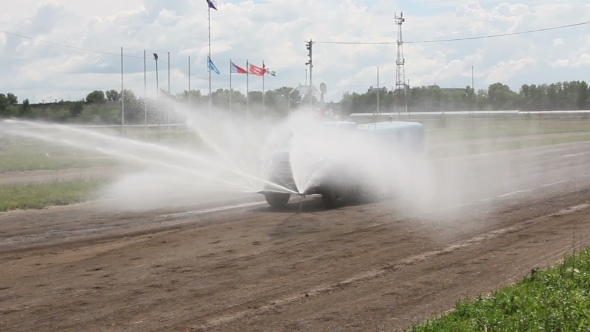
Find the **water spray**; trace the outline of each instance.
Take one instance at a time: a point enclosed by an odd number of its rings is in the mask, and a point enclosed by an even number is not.
[[[185,158],[192,161],[205,164],[210,167],[214,167],[218,169],[227,171],[246,179],[254,187],[249,191],[253,193],[257,191],[256,190],[251,180],[255,180],[263,183],[285,193],[296,194],[296,192],[288,188],[244,172],[226,166],[183,151],[176,150],[171,148],[150,143],[131,140],[125,140],[123,141],[119,138],[71,127],[70,126],[49,124],[40,124],[27,121],[5,120],[3,122],[16,124],[19,123],[29,126],[38,126],[42,128],[49,129],[53,128],[86,136],[88,136],[115,144],[123,142],[137,148],[146,148],[153,149],[160,153]],[[53,141],[56,139],[37,135],[20,132],[12,132],[13,134],[34,137],[38,139],[49,141]],[[71,144],[63,142],[66,144],[86,148],[87,146],[76,144]],[[125,158],[125,155],[119,153],[117,157]]]
[[[303,194],[299,194],[300,198],[299,207],[299,214],[301,214],[302,210],[303,201],[305,200],[306,196],[304,193]]]

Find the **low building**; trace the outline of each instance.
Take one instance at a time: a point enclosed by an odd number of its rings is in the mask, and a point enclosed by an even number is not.
[[[387,93],[387,91],[388,91],[386,87],[376,88],[372,86],[370,86],[367,92],[370,93],[379,91],[379,90],[385,93]]]

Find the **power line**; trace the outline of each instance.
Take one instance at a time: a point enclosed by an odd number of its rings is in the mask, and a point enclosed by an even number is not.
[[[546,28],[524,31],[510,33],[506,33],[483,36],[467,37],[447,39],[433,40],[405,41],[404,40],[404,44],[432,43],[472,40],[493,38],[500,37],[516,35],[534,33],[567,28],[579,26],[586,25],[590,24],[590,20],[586,22],[584,22],[559,26],[555,27]],[[324,44],[343,44],[358,45],[362,44],[377,45],[385,45],[396,44],[398,41],[382,42],[358,42],[336,41],[317,41],[313,43]]]
[[[35,41],[49,44],[68,48],[85,51],[88,52],[109,55],[111,55],[119,57],[122,55],[121,54],[109,52],[100,51],[84,48],[69,45],[48,41],[39,39],[19,34],[2,30],[0,30],[0,32],[19,37]],[[130,55],[124,55],[124,57],[143,59],[143,57]]]

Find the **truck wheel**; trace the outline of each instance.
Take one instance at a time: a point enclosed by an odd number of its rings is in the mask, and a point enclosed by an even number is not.
[[[326,205],[330,208],[334,208],[341,207],[345,205],[349,202],[350,194],[348,189],[344,186],[330,186],[327,188],[325,188],[322,194],[322,198]]]
[[[265,196],[267,203],[273,207],[274,208],[282,208],[286,207],[291,195],[287,193],[266,193]]]

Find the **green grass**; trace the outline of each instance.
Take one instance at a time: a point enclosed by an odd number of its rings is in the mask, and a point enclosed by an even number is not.
[[[524,137],[532,135],[560,134],[575,133],[590,133],[590,121],[584,120],[571,121],[549,120],[514,120],[510,121],[490,120],[474,120],[471,124],[467,123],[458,124],[450,122],[446,128],[437,128],[436,126],[426,125],[426,133],[429,138],[452,140],[491,139],[518,137]]]
[[[104,166],[113,166],[118,164],[116,160],[104,158],[57,157],[49,157],[42,155],[26,155],[22,154],[8,155],[0,155],[0,172],[16,172],[23,171],[46,170],[52,170],[72,168],[86,168]]]
[[[37,170],[53,170],[69,168],[85,168],[101,166],[113,166],[118,164],[116,160],[94,152],[83,151],[78,149],[47,144],[40,144],[36,145],[14,145],[2,146],[0,152],[0,172],[30,171]]]
[[[430,157],[435,158],[440,158],[456,156],[495,152],[521,149],[560,144],[590,141],[590,132],[589,134],[555,137],[541,137],[524,140],[504,141],[499,141],[497,142],[491,141],[484,144],[474,143],[468,143],[455,145],[441,146],[436,146],[429,148],[427,152]]]
[[[112,166],[121,164],[116,158],[94,151],[87,151],[76,148],[32,140],[24,140],[19,144],[15,144],[6,138],[0,137],[0,172],[32,171],[37,170],[53,170],[71,168],[82,168]],[[202,142],[196,133],[188,131],[171,130],[153,131],[145,131],[136,129],[125,136],[130,139],[174,147],[175,146],[198,148],[202,146]]]
[[[416,325],[408,330],[412,332],[479,331],[590,331],[590,249],[586,249],[576,255],[570,257],[557,267],[543,271],[532,270],[530,275],[515,285],[502,288],[493,292],[490,296],[486,297],[481,296],[474,300],[459,301],[453,311],[439,318]]]
[[[83,202],[91,199],[98,189],[107,183],[105,180],[76,180],[78,181],[47,183],[6,185],[0,186],[0,211],[5,211],[19,209],[41,209],[49,206],[66,205]]]

